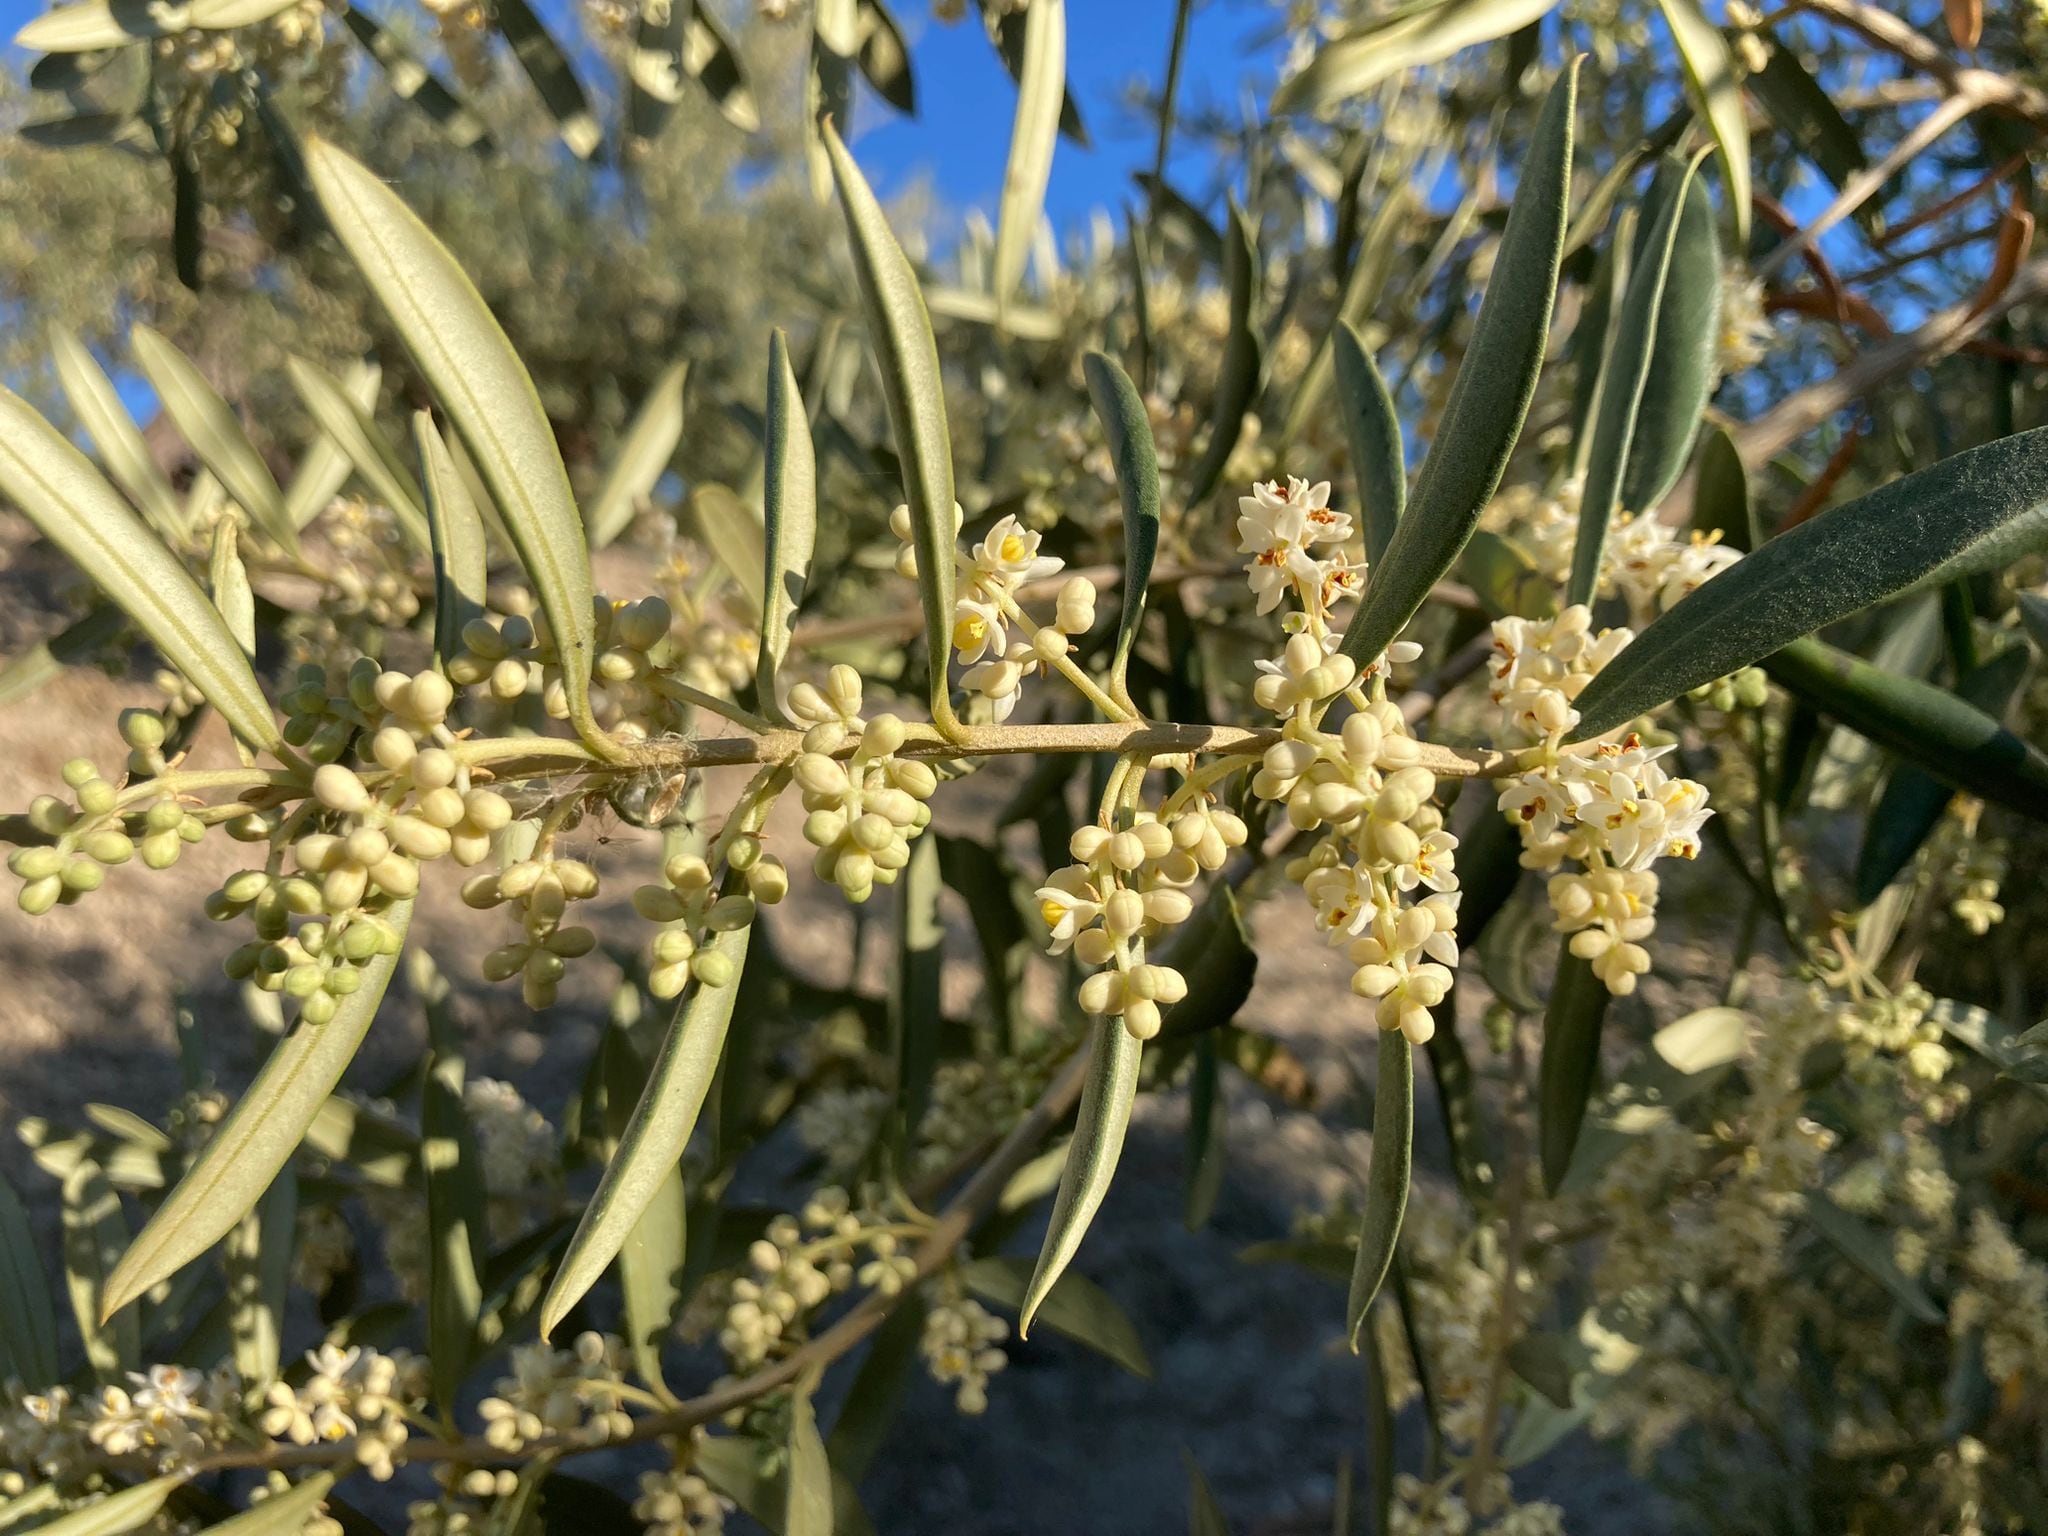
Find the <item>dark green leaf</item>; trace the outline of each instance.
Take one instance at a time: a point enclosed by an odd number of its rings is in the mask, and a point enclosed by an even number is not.
[[[1203,454],[1190,471],[1186,499],[1189,506],[1201,502],[1213,491],[1242,435],[1244,417],[1256,396],[1263,367],[1260,310],[1261,276],[1255,224],[1233,197],[1228,206],[1228,232],[1221,245],[1228,306],[1224,350],[1219,366],[1208,435]],[[1145,436],[1149,445],[1151,433],[1147,422]]]
[[[913,1294],[894,1307],[875,1333],[873,1341],[851,1383],[827,1443],[831,1463],[856,1484],[864,1476],[894,1420],[913,1369],[917,1362],[926,1312],[920,1297]]]
[[[876,93],[901,113],[916,115],[915,84],[908,48],[900,27],[882,0],[860,0],[860,22],[863,38],[858,55],[859,69]]]
[[[493,0],[492,12],[499,28],[556,124],[562,141],[578,159],[589,159],[602,145],[602,132],[566,54],[525,0]]]
[[[927,836],[914,839],[898,886],[897,943],[889,1003],[889,1020],[896,1070],[896,1108],[898,1132],[907,1146],[922,1121],[938,1059],[941,1024],[940,995],[945,929],[939,913],[941,880],[937,839]]]
[[[414,414],[415,445],[424,474],[424,494],[435,568],[435,638],[437,655],[444,663],[462,650],[461,633],[468,622],[484,616],[487,605],[488,559],[483,524],[429,412],[422,410]]]
[[[1107,1357],[1140,1378],[1150,1379],[1153,1371],[1139,1336],[1124,1311],[1095,1283],[1076,1273],[1067,1273],[1043,1293],[1032,1310],[1049,1328]],[[974,1260],[960,1268],[961,1282],[984,1301],[1022,1311],[1027,1305],[1037,1277],[1031,1261],[1020,1258],[992,1257]]]
[[[29,1388],[38,1390],[57,1384],[56,1327],[51,1297],[27,1211],[6,1180],[0,1178],[0,1369]]]
[[[118,1196],[97,1163],[86,1159],[72,1169],[62,1186],[63,1255],[67,1289],[88,1362],[95,1376],[104,1383],[120,1384],[126,1373],[141,1368],[139,1316],[133,1311],[117,1313],[106,1305],[107,1281],[129,1236]]]
[[[1351,455],[1368,563],[1376,566],[1393,537],[1406,503],[1407,485],[1400,423],[1389,390],[1361,336],[1351,323],[1340,321],[1335,331],[1333,349],[1338,398]]]
[[[348,5],[338,7],[344,23],[382,69],[395,95],[420,109],[445,132],[457,147],[485,149],[491,144],[484,122],[441,81],[419,63],[391,33],[364,11]]]
[[[1917,1280],[1900,1270],[1893,1258],[1888,1234],[1859,1220],[1818,1191],[1807,1191],[1804,1208],[1808,1223],[1845,1257],[1882,1286],[1914,1320],[1928,1324],[1940,1324],[1944,1315]]]
[[[766,442],[764,446],[765,582],[756,683],[760,710],[774,720],[782,718],[778,676],[807,586],[815,547],[818,514],[816,458],[809,421],[790,360],[785,335],[778,329],[772,332],[766,402]]]
[[[1622,485],[1622,507],[1642,516],[1654,512],[1689,460],[1702,413],[1718,375],[1722,270],[1713,212],[1704,185],[1695,177],[1687,185],[1657,321],[1651,368],[1642,390]]]
[[[1833,100],[1791,49],[1766,32],[1770,47],[1765,69],[1751,73],[1743,83],[1765,113],[1825,175],[1838,191],[1868,164],[1859,135],[1842,115]]]
[[[1693,508],[1693,528],[1702,535],[1720,534],[1722,542],[1735,549],[1751,552],[1763,543],[1748,488],[1746,471],[1732,439],[1722,427],[1716,425],[1706,428],[1699,456]]]
[[[1413,1047],[1399,1030],[1381,1030],[1371,1158],[1358,1249],[1347,1302],[1347,1334],[1356,1353],[1370,1311],[1394,1257],[1409,1193],[1413,1154],[1414,1094]]]
[[[1538,1111],[1540,1158],[1545,1188],[1555,1194],[1566,1176],[1598,1075],[1602,1027],[1611,993],[1593,971],[1591,963],[1565,950],[1561,953],[1545,1023],[1539,1067]]]
[[[1110,691],[1118,700],[1127,701],[1126,669],[1138,634],[1159,536],[1161,489],[1154,441],[1144,401],[1127,374],[1114,360],[1099,352],[1089,352],[1084,359],[1084,371],[1094,409],[1108,441],[1122,503],[1125,544],[1125,575],[1122,591],[1122,608],[1111,669]]]

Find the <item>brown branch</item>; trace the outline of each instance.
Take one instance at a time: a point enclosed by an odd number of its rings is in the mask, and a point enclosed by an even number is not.
[[[1965,66],[1908,22],[1861,0],[1799,0],[1799,9],[1823,17],[1862,36],[1866,41],[1940,81],[1952,95],[1971,95],[1983,104],[2008,111],[2044,129],[2048,129],[2048,91],[1986,70]]]

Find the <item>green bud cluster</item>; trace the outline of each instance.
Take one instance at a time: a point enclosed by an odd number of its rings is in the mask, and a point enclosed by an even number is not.
[[[655,679],[671,662],[669,638],[675,615],[668,602],[657,594],[634,602],[616,601],[600,593],[592,601],[596,649],[591,672],[591,705],[596,721],[619,738],[641,740],[677,729],[683,724],[681,709],[658,690]],[[462,649],[448,664],[449,677],[462,686],[480,688],[500,704],[510,704],[537,691],[549,716],[566,720],[569,709],[556,648],[542,616],[515,615],[496,621],[484,616],[470,621],[461,632]]]
[[[361,980],[360,967],[379,955],[396,955],[402,943],[402,931],[372,910],[357,910],[335,920],[306,922],[295,932],[244,944],[230,954],[222,967],[229,977],[299,1000],[302,1020],[317,1026],[331,1020],[341,999],[358,990]],[[289,889],[268,886],[260,892],[247,875],[263,881],[271,879],[257,871],[230,878],[218,898],[235,888],[238,895],[254,894],[249,905],[256,906],[276,892],[272,911],[296,914],[299,910]],[[265,919],[259,914],[259,933]]]
[[[492,951],[483,962],[484,976],[494,982],[520,976],[523,997],[530,1009],[541,1010],[554,1004],[567,961],[588,954],[596,945],[591,928],[562,925],[568,902],[591,899],[599,889],[599,875],[588,865],[576,860],[541,857],[517,861],[498,874],[478,876],[464,885],[461,897],[471,907],[483,911],[508,903],[518,907],[525,938]]]
[[[907,729],[899,717],[886,713],[864,723],[860,716],[862,689],[859,674],[843,663],[832,668],[823,691],[804,683],[791,690],[788,709],[796,719],[810,723],[791,771],[808,814],[802,834],[818,851],[812,867],[819,878],[839,885],[851,901],[866,901],[876,886],[892,884],[909,861],[909,840],[923,831],[930,821],[929,799],[936,789],[938,777],[926,762],[895,756],[907,737]],[[850,760],[842,764],[835,755],[850,737],[857,738]]]
[[[681,853],[665,862],[662,883],[642,885],[631,898],[637,914],[649,921],[667,925],[653,942],[648,987],[652,996],[665,999],[679,995],[692,979],[706,986],[725,986],[734,979],[734,965],[727,955],[704,946],[707,935],[740,930],[754,922],[758,905],[779,902],[788,890],[787,872],[779,860],[763,853],[758,839],[745,833],[730,841],[727,866],[747,889],[720,893],[709,864],[701,857]]]
[[[1768,678],[1760,667],[1746,667],[1691,691],[1689,697],[1711,709],[1725,713],[1762,707],[1768,700]]]
[[[139,851],[119,809],[122,788],[102,777],[90,759],[78,758],[65,763],[61,775],[76,800],[75,806],[54,795],[39,796],[31,803],[26,820],[51,842],[17,849],[8,859],[8,869],[24,882],[16,898],[20,909],[33,917],[60,905],[71,905],[103,884],[107,867],[128,863]],[[198,841],[204,834],[204,823],[167,796],[146,811],[140,848],[146,866],[160,870],[175,862],[185,843]],[[156,723],[160,740],[161,722],[146,712],[134,712]]]

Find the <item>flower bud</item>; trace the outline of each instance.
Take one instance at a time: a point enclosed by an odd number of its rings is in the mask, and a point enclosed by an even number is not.
[[[1134,1038],[1142,1041],[1155,1038],[1161,1027],[1162,1013],[1157,1003],[1146,999],[1134,999],[1125,1006],[1122,1013],[1123,1025]]]
[[[1103,918],[1106,928],[1113,936],[1126,938],[1136,934],[1143,925],[1145,914],[1143,897],[1137,892],[1127,889],[1118,889],[1111,892],[1104,903]]]
[[[683,900],[670,887],[650,884],[641,886],[633,893],[632,904],[637,914],[647,921],[665,923],[680,921],[686,916],[688,909]]]
[[[146,752],[161,748],[166,738],[166,731],[161,715],[153,710],[132,708],[121,711],[119,718],[119,727],[124,743],[138,751]]]
[[[22,886],[17,895],[19,908],[27,915],[38,916],[50,911],[57,903],[63,892],[63,883],[56,874],[31,880]]]
[[[713,883],[710,868],[702,857],[689,854],[679,854],[670,858],[664,865],[664,877],[672,885],[682,891],[695,891],[707,889]]]
[[[1103,1015],[1121,1011],[1125,1001],[1125,977],[1115,970],[1104,970],[1092,974],[1082,982],[1077,995],[1079,1005],[1083,1011],[1092,1015]]]
[[[789,881],[787,870],[779,859],[767,857],[746,870],[745,875],[749,892],[760,904],[773,905],[780,902],[788,893]]]
[[[349,769],[339,764],[329,763],[315,770],[312,787],[315,796],[327,809],[346,814],[358,813],[369,804],[369,795],[361,780]]]
[[[1083,577],[1073,576],[1063,585],[1057,597],[1055,623],[1057,628],[1066,635],[1075,635],[1084,633],[1093,627],[1097,594],[1093,584]]]
[[[866,759],[892,755],[904,744],[907,734],[906,726],[897,715],[884,713],[876,716],[869,721],[861,737],[859,755]]]
[[[803,791],[822,800],[836,799],[846,793],[848,782],[845,770],[835,761],[819,753],[807,752],[797,756],[792,766],[792,776]]]
[[[1090,824],[1076,829],[1070,838],[1069,853],[1078,863],[1092,864],[1109,841],[1112,834],[1102,826]]]
[[[57,874],[63,866],[64,856],[57,848],[46,846],[32,846],[19,849],[8,858],[8,867],[17,876],[30,881],[41,880]]]
[[[90,816],[104,816],[114,809],[118,793],[113,785],[104,779],[95,777],[76,788],[81,810]]]
[[[418,746],[410,733],[397,726],[385,726],[376,732],[372,742],[372,757],[384,768],[395,771],[404,768],[419,752]]]
[[[735,977],[735,966],[730,956],[717,950],[704,950],[693,956],[689,963],[689,969],[693,977],[704,986],[719,988],[729,985]]]
[[[862,680],[856,669],[844,663],[833,665],[828,674],[824,693],[835,712],[843,718],[851,719],[859,715],[863,698]]]

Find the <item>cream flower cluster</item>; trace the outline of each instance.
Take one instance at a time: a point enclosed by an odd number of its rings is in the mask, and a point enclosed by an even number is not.
[[[545,1437],[593,1446],[630,1435],[633,1421],[621,1405],[625,1368],[624,1344],[615,1337],[585,1331],[565,1351],[538,1342],[515,1347],[511,1353],[511,1375],[498,1379],[495,1394],[479,1403],[485,1440],[507,1454]]]
[[[1741,552],[1720,542],[1719,531],[1710,534],[1697,530],[1676,530],[1654,515],[1621,515],[1613,521],[1603,553],[1600,592],[1602,596],[1617,594],[1626,600],[1633,624],[1644,625],[1740,559]]]
[[[1560,750],[1580,718],[1572,703],[1592,677],[1633,638],[1626,629],[1593,631],[1589,609],[1576,604],[1549,621],[1509,617],[1494,624],[1490,695],[1500,710],[1501,740],[1535,747],[1538,761],[1500,783],[1497,805],[1522,834],[1524,866],[1552,872],[1548,891],[1558,931],[1570,935],[1570,952],[1586,961],[1612,993],[1627,996],[1650,967],[1645,941],[1654,929],[1659,885],[1652,866],[1661,857],[1695,858],[1709,811],[1705,786],[1667,773],[1658,761],[1670,748],[1646,748],[1634,736],[1581,753]]]
[[[987,1410],[989,1379],[1008,1365],[1007,1357],[1001,1346],[1008,1333],[1008,1323],[967,1297],[941,1295],[933,1297],[926,1315],[919,1348],[929,1374],[938,1383],[955,1387],[955,1407],[964,1414],[977,1415]]]
[[[959,680],[969,694],[987,701],[994,721],[1006,721],[1019,701],[1024,677],[1068,656],[1073,636],[1084,634],[1094,625],[1096,592],[1091,582],[1078,576],[1069,579],[1057,594],[1053,622],[1041,626],[1022,609],[1020,588],[1055,575],[1064,567],[1060,559],[1040,554],[1041,534],[1023,526],[1015,515],[1004,515],[964,557],[956,555],[956,592],[950,639],[956,656],[965,668]],[[917,569],[910,510],[906,505],[895,508],[890,525],[900,544],[896,564],[900,574],[915,578]],[[965,517],[956,503],[955,536]],[[1020,637],[1012,640],[1011,626],[1015,625]]]
[[[721,1496],[697,1473],[678,1467],[643,1472],[638,1479],[638,1494],[632,1506],[633,1515],[644,1524],[646,1536],[719,1536],[724,1531],[726,1515],[735,1507],[732,1501]]]
[[[1291,475],[1283,488],[1277,481],[1255,485],[1252,495],[1239,498],[1238,552],[1248,555],[1249,580],[1260,614],[1269,613],[1291,595],[1303,614],[1324,614],[1340,596],[1356,596],[1364,584],[1365,567],[1352,561],[1344,547],[1352,537],[1352,518],[1329,507],[1330,483],[1312,484]]]
[[[587,900],[598,894],[599,876],[589,864],[541,851],[536,856],[511,863],[500,874],[479,876],[463,885],[462,900],[473,909],[488,910],[507,903],[518,909],[524,937],[487,953],[482,967],[485,978],[494,982],[520,977],[524,1002],[537,1011],[553,1004],[568,961],[589,954],[595,947],[597,937],[590,927],[563,924],[569,902]]]
[[[724,986],[733,979],[734,968],[729,956],[705,946],[709,936],[746,928],[754,922],[758,905],[778,902],[788,889],[787,873],[778,859],[763,853],[758,839],[742,834],[728,845],[727,867],[746,889],[722,891],[708,862],[696,854],[677,854],[664,862],[662,883],[640,886],[632,897],[635,912],[649,921],[669,925],[653,940],[647,990],[657,998],[674,998],[693,979],[709,986]]]
[[[925,803],[937,788],[937,775],[923,760],[896,756],[908,736],[901,718],[885,713],[864,721],[862,680],[852,667],[842,664],[832,667],[823,690],[803,683],[792,689],[786,708],[806,728],[802,751],[790,765],[807,814],[802,835],[818,850],[813,867],[818,878],[837,884],[853,902],[866,901],[877,885],[892,885],[909,861],[909,842],[929,824],[931,812]],[[850,738],[855,741],[849,761],[842,763],[835,756]]]
[[[405,1354],[386,1354],[354,1345],[345,1349],[325,1343],[305,1357],[310,1370],[303,1384],[296,1387],[282,1380],[268,1387],[258,1424],[268,1436],[300,1446],[352,1439],[356,1462],[376,1480],[388,1480],[394,1472],[393,1453],[409,1439],[408,1413],[420,1405],[427,1392],[424,1362]]]

